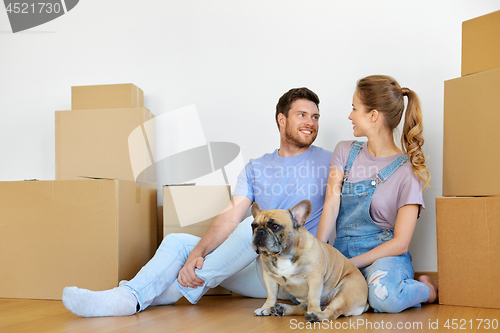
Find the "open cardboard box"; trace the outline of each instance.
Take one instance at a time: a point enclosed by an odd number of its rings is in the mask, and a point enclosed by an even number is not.
[[[156,190],[137,187],[135,182],[111,179],[89,179],[85,180],[0,182],[0,282],[0,298],[61,299],[63,287],[74,286],[94,290],[105,290],[118,286],[118,282],[123,279],[131,279],[154,254],[157,243]]]
[[[167,185],[163,187],[163,238],[170,233],[188,233],[202,238],[217,215],[225,209],[230,201],[230,187],[226,185],[213,186],[175,185],[171,186]]]

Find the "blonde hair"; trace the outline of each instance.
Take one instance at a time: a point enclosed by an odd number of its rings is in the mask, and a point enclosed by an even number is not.
[[[357,92],[363,104],[369,111],[374,110],[383,113],[386,125],[391,132],[399,125],[404,111],[404,96],[407,96],[408,102],[406,110],[401,139],[402,149],[407,155],[412,165],[412,169],[417,176],[424,184],[423,188],[429,186],[431,176],[429,171],[425,164],[426,160],[422,151],[422,147],[424,143],[422,114],[419,100],[417,94],[413,91],[407,88],[401,88],[397,81],[391,77],[382,75],[374,75],[363,78],[357,82]]]

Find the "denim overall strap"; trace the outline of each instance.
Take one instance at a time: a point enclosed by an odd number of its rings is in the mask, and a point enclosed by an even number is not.
[[[351,149],[349,153],[349,157],[346,165],[344,171],[344,180],[347,180],[348,176],[349,173],[356,158],[360,152],[360,150],[364,142],[358,141],[356,141],[351,148]]]
[[[387,241],[393,238],[393,231],[382,229],[372,218],[370,214],[370,206],[375,191],[379,184],[386,180],[400,167],[409,160],[407,157],[399,156],[381,171],[377,174],[375,178],[354,182],[344,181],[342,188],[341,199],[337,221],[337,235],[334,246],[343,254],[348,258],[362,254]],[[359,146],[355,148],[353,145],[352,150],[359,150]],[[351,152],[350,155],[355,156],[358,155]]]
[[[382,182],[384,182],[390,176],[401,166],[405,163],[409,161],[409,158],[406,156],[399,156],[399,157],[377,174],[377,178]]]

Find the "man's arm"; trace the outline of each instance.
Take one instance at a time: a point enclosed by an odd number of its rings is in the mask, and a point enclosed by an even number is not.
[[[194,288],[203,285],[204,281],[198,278],[195,273],[195,268],[200,269],[202,268],[205,256],[225,241],[243,219],[245,215],[252,203],[247,197],[239,195],[234,195],[231,200],[230,204],[216,217],[207,231],[196,247],[191,252],[184,266],[179,272],[178,277],[178,281],[182,286]]]

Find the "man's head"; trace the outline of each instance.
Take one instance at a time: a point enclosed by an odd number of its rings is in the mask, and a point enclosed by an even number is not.
[[[317,95],[307,88],[295,88],[290,90],[281,97],[276,107],[276,121],[282,137],[283,143],[291,145],[298,148],[304,148],[310,146],[316,138],[319,127],[319,111],[318,107],[319,103],[319,99]]]
[[[319,105],[320,101],[318,97],[314,92],[307,88],[303,87],[301,88],[295,88],[291,89],[287,92],[280,98],[276,107],[276,111],[275,118],[279,129],[280,127],[278,119],[278,116],[281,112],[287,119],[288,114],[293,102],[298,99],[305,99],[315,103],[319,111]]]

